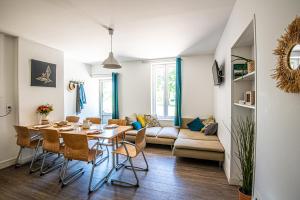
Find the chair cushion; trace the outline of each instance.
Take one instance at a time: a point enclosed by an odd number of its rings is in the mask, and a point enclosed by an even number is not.
[[[177,138],[179,132],[177,128],[173,127],[163,127],[159,133],[158,133],[157,137],[164,138],[178,139]]]
[[[200,140],[186,139],[182,139],[180,138],[176,140],[174,144],[174,147],[180,149],[188,149],[204,151],[223,152],[224,152],[224,149],[222,145],[219,141],[210,141]]]
[[[146,136],[149,137],[156,137],[162,128],[160,127],[149,127],[151,128],[146,128]]]
[[[136,135],[138,131],[136,130],[130,130],[126,132],[126,135],[131,135],[135,136]]]
[[[218,137],[215,135],[207,135],[207,136],[203,133],[199,131],[192,131],[188,129],[180,129],[180,131],[178,137],[178,138],[187,139],[201,140],[212,141],[219,141]]]

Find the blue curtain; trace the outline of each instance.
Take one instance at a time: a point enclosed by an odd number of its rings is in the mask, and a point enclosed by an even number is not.
[[[118,73],[113,72],[112,75],[112,119],[119,119],[119,115],[118,98]]]
[[[175,108],[175,118],[174,122],[175,126],[181,126],[182,122],[181,108],[182,100],[182,89],[181,72],[181,63],[182,59],[179,57],[177,58],[176,59],[176,91]]]

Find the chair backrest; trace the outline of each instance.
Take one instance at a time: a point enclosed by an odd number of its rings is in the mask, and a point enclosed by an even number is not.
[[[66,116],[66,121],[74,123],[77,123],[79,121],[80,117],[74,116]]]
[[[88,161],[88,157],[89,153],[88,143],[87,136],[83,134],[77,134],[65,133],[61,133],[61,135],[64,141],[65,147],[64,153],[64,157],[70,159],[75,160]]]
[[[53,129],[42,129],[41,132],[43,136],[43,149],[49,152],[58,153],[60,152],[60,135],[58,131]]]
[[[140,129],[137,133],[135,141],[135,143],[137,154],[141,151],[146,147],[146,139],[145,134],[146,128],[142,128],[144,129]]]
[[[108,122],[109,126],[111,124],[116,124],[120,126],[126,126],[127,122],[126,119],[109,119]]]
[[[24,147],[29,147],[30,145],[31,136],[30,132],[28,128],[24,126],[14,126],[15,129],[17,133],[17,145]]]
[[[91,123],[96,124],[101,124],[101,118],[95,117],[87,117],[86,120],[89,120]]]

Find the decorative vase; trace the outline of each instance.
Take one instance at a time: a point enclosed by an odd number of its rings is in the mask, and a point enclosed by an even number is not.
[[[237,196],[239,196],[239,200],[251,200],[252,196],[251,195],[247,195],[245,194],[240,191],[240,187],[238,190],[239,195]]]
[[[49,124],[49,122],[48,115],[46,114],[41,114],[41,117],[40,124],[45,125],[45,124]]]

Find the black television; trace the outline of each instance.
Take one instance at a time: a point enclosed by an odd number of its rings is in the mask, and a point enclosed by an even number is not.
[[[220,85],[223,81],[223,75],[222,71],[219,67],[217,61],[215,60],[213,65],[212,68],[213,77],[214,81],[214,85]]]

